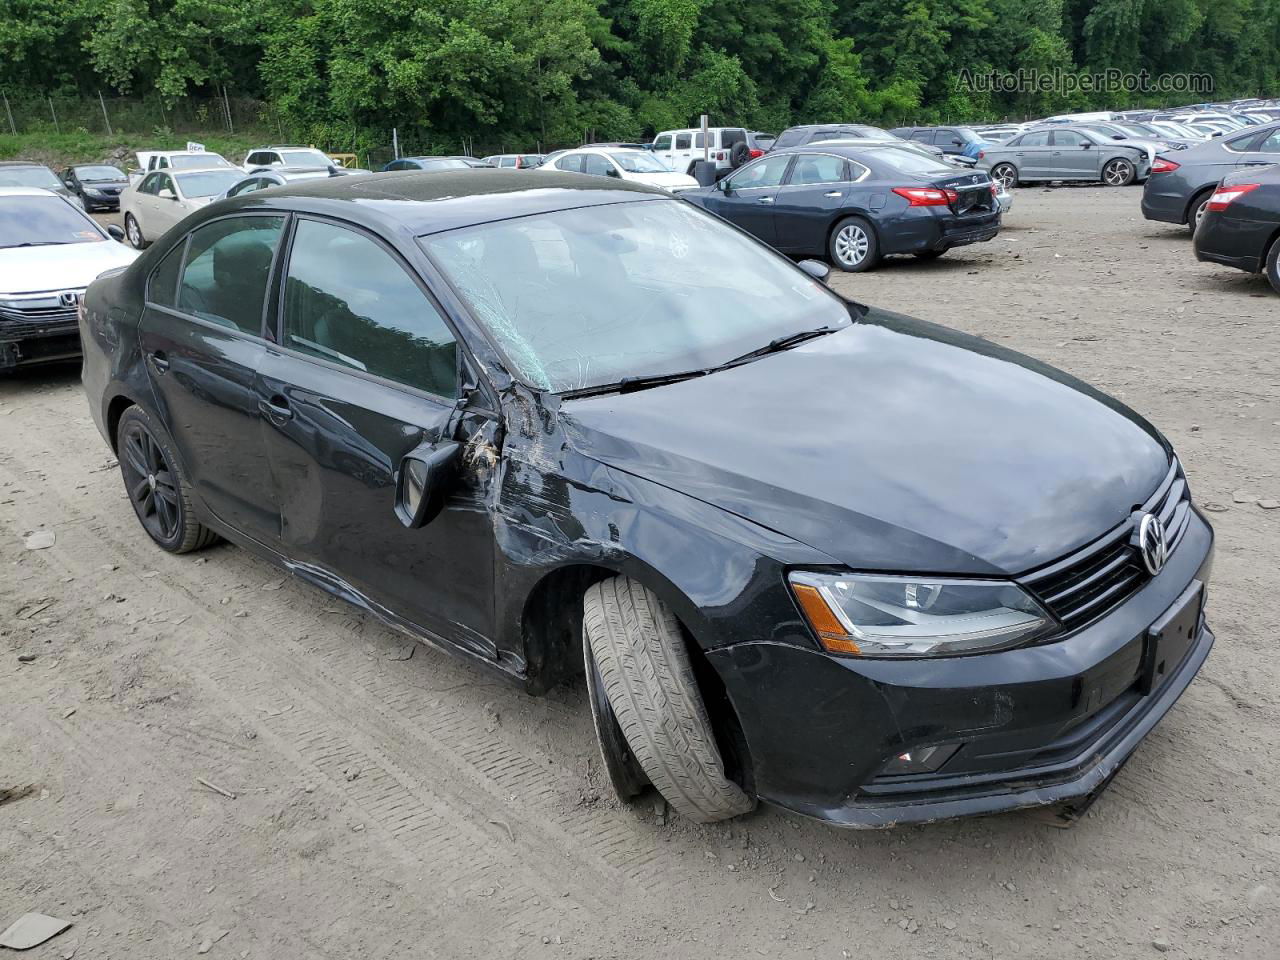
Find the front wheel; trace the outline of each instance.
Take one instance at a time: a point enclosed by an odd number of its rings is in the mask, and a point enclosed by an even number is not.
[[[1103,182],[1109,186],[1126,186],[1132,184],[1136,178],[1136,167],[1129,161],[1122,158],[1114,158],[1105,164],[1102,173]]]
[[[860,217],[850,217],[837,224],[830,235],[828,252],[831,262],[843,271],[850,272],[862,272],[873,268],[879,260],[878,245],[874,231],[869,222]]]
[[[1192,206],[1192,212],[1188,219],[1187,224],[1189,232],[1194,235],[1205,215],[1207,211],[1208,205],[1214,190],[1208,190],[1194,200]]]
[[[148,245],[143,235],[140,226],[132,214],[126,214],[124,220],[125,229],[126,235],[130,243],[135,249],[142,250]]]
[[[613,718],[594,713],[606,766],[619,795],[626,800],[641,787],[640,772],[654,785],[675,811],[695,822],[710,823],[746,813],[755,807],[755,799],[729,778],[698,685],[680,624],[668,606],[641,584],[627,577],[615,577],[590,586],[583,597],[583,618],[589,685],[599,682]],[[610,741],[614,731],[608,721],[614,719],[625,741],[625,751]]]
[[[992,179],[998,182],[1003,186],[1005,190],[1010,190],[1016,187],[1018,182],[1018,174],[1016,169],[1012,164],[1002,163],[994,167],[991,172]]]
[[[1276,293],[1280,294],[1280,238],[1277,238],[1272,244],[1266,257],[1265,270],[1267,278]]]
[[[209,545],[217,540],[217,536],[197,521],[188,496],[187,483],[172,452],[151,418],[135,405],[122,415],[117,432],[117,453],[127,495],[143,528],[155,543],[166,551],[177,554],[189,552]]]

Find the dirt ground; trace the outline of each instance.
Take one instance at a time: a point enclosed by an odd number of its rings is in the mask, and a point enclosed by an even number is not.
[[[1219,641],[1202,674],[1082,822],[1065,831],[1020,814],[875,833],[841,832],[771,808],[713,828],[670,817],[653,795],[624,808],[606,797],[582,685],[532,699],[465,663],[421,646],[237,549],[223,545],[196,556],[172,557],[151,546],[126,503],[116,465],[91,423],[75,370],[32,372],[0,383],[0,788],[31,790],[0,805],[0,928],[29,909],[75,921],[72,929],[26,955],[35,958],[362,958],[913,958],[1280,957],[1280,708],[1275,630],[1280,617],[1280,513],[1254,501],[1280,498],[1280,302],[1261,279],[1195,262],[1184,230],[1141,220],[1138,190],[1021,188],[999,239],[928,263],[904,261],[834,283],[849,295],[978,333],[1060,366],[1124,400],[1162,427],[1179,450],[1198,501],[1212,506],[1219,539],[1209,610]],[[52,548],[26,550],[25,535],[53,531]]]

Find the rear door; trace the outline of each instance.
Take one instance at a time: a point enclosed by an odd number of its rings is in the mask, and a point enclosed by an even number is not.
[[[280,508],[285,552],[316,577],[341,590],[349,588],[426,630],[486,654],[493,654],[493,527],[485,496],[490,472],[468,468],[440,515],[419,530],[403,527],[395,512],[396,479],[403,457],[423,442],[439,442],[458,420],[461,357],[454,331],[410,264],[377,237],[347,224],[304,216],[297,218],[286,261],[276,344],[267,349],[258,386],[268,453]]]
[[[797,154],[784,183],[776,193],[774,208],[776,235],[775,245],[779,250],[805,254],[825,253],[828,228],[839,210],[845,205],[851,179],[849,162],[838,156],[814,152]],[[864,168],[857,167],[858,174],[864,172]]]
[[[218,520],[262,544],[273,545],[278,540],[280,523],[264,447],[255,381],[266,347],[263,327],[269,279],[286,222],[282,215],[244,214],[207,222],[177,242],[150,277],[139,337],[158,412],[174,443],[196,493]]]
[[[1240,151],[1237,161],[1237,166],[1244,167],[1267,165],[1276,163],[1280,163],[1280,127],[1267,133],[1262,134],[1252,140],[1246,141],[1246,148]]]
[[[1049,179],[1054,177],[1051,155],[1052,149],[1049,142],[1050,131],[1038,131],[1024,134],[1011,149],[1021,176],[1025,179]]]
[[[793,158],[791,154],[770,154],[744,166],[720,182],[720,189],[711,192],[706,202],[709,209],[769,244],[777,243],[774,207],[779,190]]]

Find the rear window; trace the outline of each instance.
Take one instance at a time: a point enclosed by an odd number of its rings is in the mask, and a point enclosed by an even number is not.
[[[798,129],[788,129],[779,135],[774,144],[774,149],[783,149],[800,144],[803,137],[803,131]]]
[[[177,176],[184,198],[201,198],[221,195],[243,177],[243,173],[232,168],[225,171],[218,170],[194,173],[180,174]]]
[[[887,167],[899,173],[920,173],[925,174],[943,172],[952,172],[953,168],[949,167],[941,161],[925,155],[913,149],[876,148],[874,153],[867,152],[879,167]]]
[[[741,129],[723,129],[720,134],[721,140],[721,147],[725,149],[731,148],[736,142],[745,142],[747,138],[746,131]]]
[[[187,170],[217,168],[233,168],[231,164],[218,154],[207,153],[171,157],[168,165],[177,170]]]
[[[54,190],[63,189],[64,185],[50,169],[42,166],[18,167],[7,167],[0,165],[0,186],[16,186],[35,187]]]

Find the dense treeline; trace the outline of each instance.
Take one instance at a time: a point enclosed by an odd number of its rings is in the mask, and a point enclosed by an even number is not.
[[[489,143],[574,143],[588,130],[597,138],[631,137],[692,122],[700,112],[767,130],[814,119],[885,121],[1040,115],[1067,109],[1280,94],[1280,0],[828,0],[0,0],[0,89],[19,95],[115,92],[172,98],[223,90],[270,100],[293,128],[320,140],[381,139],[392,125],[446,144],[467,136]],[[965,88],[963,76],[1029,70],[1075,75],[1106,70],[1210,74],[1215,85],[1211,95],[1040,90],[991,93]]]

